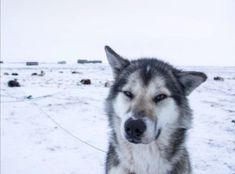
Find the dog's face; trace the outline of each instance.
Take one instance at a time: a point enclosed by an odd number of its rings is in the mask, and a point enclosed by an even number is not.
[[[137,143],[148,144],[156,140],[160,135],[162,130],[169,128],[173,128],[174,126],[179,125],[181,115],[180,108],[186,100],[186,95],[190,95],[190,92],[206,80],[206,75],[198,72],[183,72],[178,70],[167,64],[155,59],[144,59],[130,62],[127,60],[122,58],[109,47],[105,47],[108,60],[114,72],[115,80],[114,86],[111,88],[112,94],[112,104],[114,115],[119,122],[116,126],[116,131],[120,131],[122,138],[132,143]]]
[[[116,114],[121,120],[121,125],[120,127],[122,136],[126,138],[129,141],[135,143],[143,143],[147,144],[158,138],[161,132],[161,129],[165,127],[167,123],[168,124],[173,124],[177,119],[179,115],[178,111],[177,106],[174,100],[171,96],[172,95],[170,91],[166,86],[165,79],[157,75],[151,80],[147,83],[145,83],[141,76],[142,71],[138,70],[130,74],[127,81],[120,89],[114,102],[114,109]],[[144,71],[148,71],[147,69]]]

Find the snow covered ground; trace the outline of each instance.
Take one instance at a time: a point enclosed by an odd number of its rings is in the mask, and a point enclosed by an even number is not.
[[[104,111],[104,101],[109,89],[103,85],[107,81],[112,80],[112,72],[108,65],[102,64],[92,64],[82,65],[74,64],[60,65],[52,64],[28,67],[22,64],[1,64],[1,174],[100,174],[104,173],[104,161],[107,148],[108,128],[106,115]],[[188,145],[192,160],[195,174],[235,174],[235,67],[183,67],[183,69],[204,71],[209,77],[206,83],[201,86],[189,97],[191,106],[194,111],[194,120],[193,127],[189,132]],[[7,87],[7,81],[16,78],[23,87],[15,88],[11,88]],[[80,80],[84,78],[88,78],[92,80],[92,85],[81,85]],[[32,76],[31,73],[40,73],[41,69],[45,72],[45,76]],[[224,77],[224,81],[214,81],[213,76],[220,76]],[[12,71],[18,73],[18,76],[11,76]],[[79,73],[72,74],[72,70]],[[3,75],[7,73],[10,75]]]

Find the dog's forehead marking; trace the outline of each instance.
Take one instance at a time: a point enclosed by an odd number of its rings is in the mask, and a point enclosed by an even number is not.
[[[146,68],[146,73],[148,73],[149,72],[151,67],[150,66],[149,64]]]
[[[133,72],[135,73],[132,73],[129,77],[127,82],[125,86],[124,84],[123,90],[130,91],[134,93],[138,93],[142,88],[143,85],[141,80],[140,79],[139,73],[137,72]]]
[[[144,83],[144,79],[142,79],[141,72],[142,71],[136,71],[130,75],[127,83],[123,86],[123,90],[130,91],[134,93],[136,95],[149,96],[156,95],[160,93],[163,93],[167,95],[170,95],[170,93],[169,89],[167,89],[165,81],[163,77],[156,75],[153,77],[147,85]],[[150,66],[147,66],[146,68],[146,72],[148,69],[148,71],[150,70]]]
[[[148,86],[148,90],[149,89],[148,91],[150,92],[150,94],[158,95],[157,94],[163,93],[169,96],[171,94],[169,89],[167,88],[165,80],[164,81],[163,77],[159,76],[157,76],[152,79],[154,80],[151,80]]]

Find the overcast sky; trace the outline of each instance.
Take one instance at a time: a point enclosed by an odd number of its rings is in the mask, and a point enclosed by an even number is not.
[[[46,61],[51,61],[66,60],[69,62],[74,62],[78,59],[100,59],[105,60],[104,45],[109,45],[120,54],[127,58],[150,57],[157,57],[176,65],[224,65],[235,66],[235,0],[197,0],[193,1],[185,0],[163,0],[159,1],[155,0],[150,1],[146,0],[139,1],[137,0],[83,0],[1,0],[1,59],[4,61],[25,61],[29,60]]]

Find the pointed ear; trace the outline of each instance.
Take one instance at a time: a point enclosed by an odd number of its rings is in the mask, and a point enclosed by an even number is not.
[[[119,74],[124,68],[130,64],[131,63],[127,60],[123,58],[115,52],[108,46],[105,46],[105,50],[108,61],[113,70],[115,77],[119,75]]]
[[[185,92],[186,95],[188,95],[196,88],[202,83],[206,81],[207,77],[206,74],[202,73],[203,72],[187,71],[181,71],[183,72],[179,72],[177,75],[181,84],[183,85]]]

